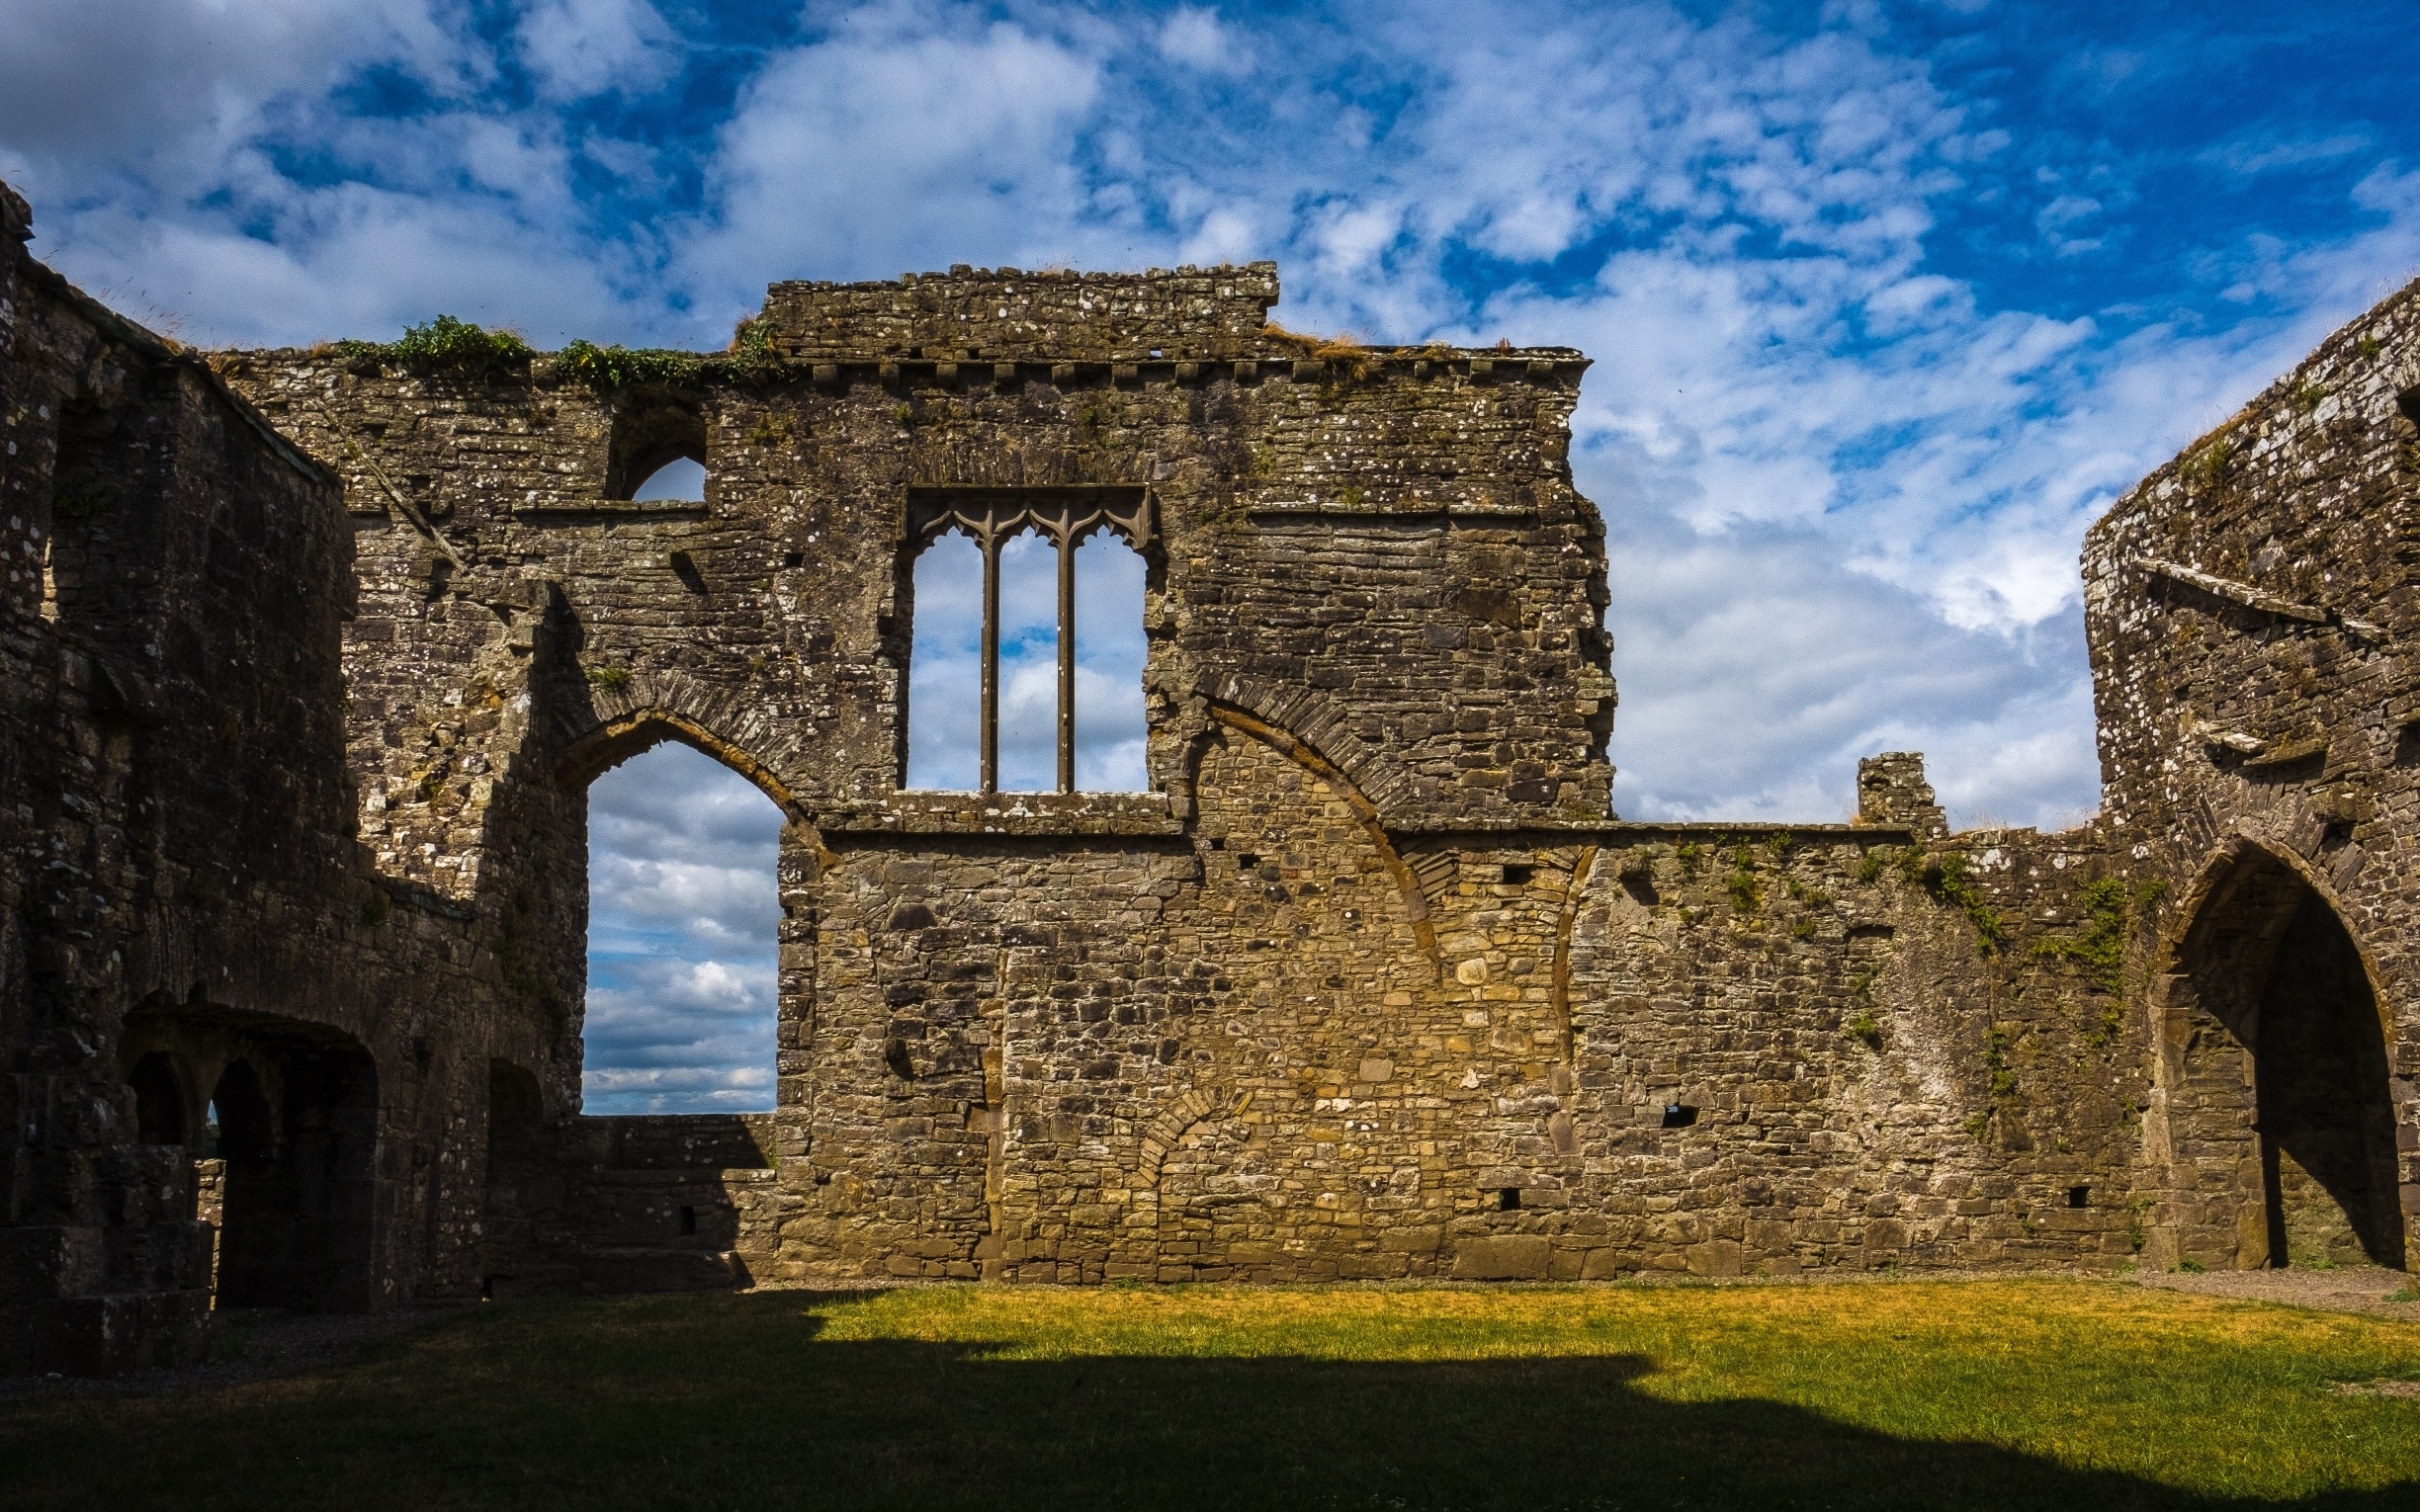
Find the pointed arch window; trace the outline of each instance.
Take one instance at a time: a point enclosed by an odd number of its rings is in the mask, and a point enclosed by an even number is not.
[[[977,791],[989,796],[1001,790],[1000,730],[1002,721],[1002,557],[1028,534],[1056,552],[1056,789],[1073,794],[1079,786],[1079,717],[1078,557],[1080,546],[1096,536],[1113,535],[1142,558],[1154,540],[1150,500],[1144,487],[1131,485],[1080,485],[1050,488],[1002,487],[911,487],[908,494],[908,553],[915,558],[950,535],[964,535],[981,554],[981,634],[979,650]]]

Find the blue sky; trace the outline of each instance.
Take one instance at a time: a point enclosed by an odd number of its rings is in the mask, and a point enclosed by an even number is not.
[[[571,0],[523,5],[305,0],[0,0],[0,172],[36,200],[39,253],[133,314],[205,344],[389,334],[440,311],[514,326],[542,345],[573,337],[719,346],[776,277],[879,278],[957,263],[1111,268],[1276,257],[1288,325],[1375,340],[1558,341],[1596,357],[1577,422],[1576,472],[1608,517],[1620,705],[1616,807],[1630,816],[1839,818],[1858,753],[1920,747],[1959,821],[2068,822],[2098,801],[2073,555],[2082,530],[2119,491],[2420,267],[2420,8],[2371,6],[1905,4],[771,5]]]

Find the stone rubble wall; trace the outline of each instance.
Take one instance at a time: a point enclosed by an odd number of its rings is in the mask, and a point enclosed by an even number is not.
[[[2350,323],[2237,413],[2127,493],[2089,531],[2082,556],[2109,831],[2134,874],[2168,883],[2150,947],[2135,961],[2159,1045],[2146,1145],[2161,1236],[2155,1255],[2236,1264],[2258,1196],[2258,1171],[2246,1169],[2245,1063],[2201,1049],[2232,1038],[2194,968],[2187,936],[2199,910],[2226,902],[2246,860],[2290,873],[2324,899],[2353,933],[2383,1019],[2407,1245],[2420,1225],[2420,935],[2410,925],[2420,910],[2420,284],[2410,285]]]
[[[31,214],[13,193],[0,192],[0,547],[9,559],[0,615],[0,1108],[13,1134],[0,1167],[0,1370],[107,1371],[193,1357],[211,1306],[213,1241],[195,1169],[218,1069],[247,1057],[277,1092],[279,1068],[338,1052],[369,1068],[376,1099],[337,1138],[355,1138],[366,1185],[341,1197],[362,1218],[339,1290],[360,1306],[477,1292],[482,1121],[478,1095],[492,1051],[532,1058],[526,1028],[496,1003],[496,939],[475,908],[419,904],[421,889],[380,871],[355,843],[359,787],[348,764],[341,628],[356,606],[353,544],[338,485],[196,356],[118,317],[25,254]],[[129,1073],[154,1051],[174,1059],[177,1142],[146,1142]]]
[[[1569,421],[1587,360],[1565,349],[1370,348],[1284,333],[1271,266],[1108,276],[959,270],[879,285],[777,284],[727,354],[551,355],[485,372],[414,368],[363,346],[194,356],[125,324],[14,250],[0,261],[0,423],[9,439],[0,809],[0,1093],[16,1126],[0,1253],[19,1304],[0,1311],[0,1365],[109,1369],[188,1350],[210,1300],[210,1231],[195,1211],[200,1109],[225,1067],[259,1064],[288,1107],[348,1066],[309,1136],[366,1140],[356,1223],[364,1306],[544,1291],[964,1280],[1561,1279],[1894,1267],[2260,1263],[2249,1029],[2225,982],[2312,887],[2349,925],[2382,1010],[2406,1212],[2420,1212],[2409,931],[2420,721],[2408,641],[2420,297],[2398,294],[2112,510],[2084,556],[2109,807],[2071,832],[1951,831],[1912,752],[1865,762],[1853,824],[1652,824],[1613,819],[1603,524],[1570,479]],[[916,489],[1142,489],[1149,794],[903,792]],[[776,1108],[761,1117],[582,1118],[588,781],[664,738],[716,755],[783,808]],[[185,1145],[138,1142],[135,1063],[157,1054],[187,1078]],[[631,499],[646,470],[685,454],[709,468],[703,503]],[[213,1174],[231,1232],[244,1182],[234,1161]]]

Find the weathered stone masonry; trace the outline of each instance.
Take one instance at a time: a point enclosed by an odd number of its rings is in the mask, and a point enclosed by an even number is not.
[[[2420,1191],[2408,951],[2420,696],[2406,664],[2420,298],[2399,294],[2110,513],[2085,552],[2109,808],[2076,832],[1947,832],[1916,757],[1867,762],[1854,824],[1650,825],[1608,818],[1612,704],[1601,524],[1566,462],[1579,353],[1318,344],[1273,327],[1270,265],[1118,276],[958,271],[880,285],[779,284],[727,354],[560,354],[486,368],[409,365],[370,348],[192,355],[126,325],[12,249],[0,345],[10,537],[0,1043],[13,1121],[0,1359],[91,1370],[174,1355],[220,1301],[358,1307],[526,1290],[963,1279],[1562,1278],[1887,1266],[2402,1259]],[[588,780],[667,737],[718,755],[784,808],[777,1109],[748,1119],[578,1117]],[[993,511],[1119,504],[1111,527],[1147,557],[1148,795],[902,792],[918,523],[972,500]],[[632,501],[656,465],[686,455],[710,468],[704,505]],[[196,1218],[196,1166],[221,1190],[216,1235]]]

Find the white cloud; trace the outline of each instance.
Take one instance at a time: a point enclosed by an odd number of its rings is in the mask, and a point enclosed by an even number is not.
[[[1838,809],[1854,746],[1888,739],[1932,748],[1937,782],[1964,812],[2046,814],[2090,801],[2092,771],[2072,627],[2076,538],[2109,499],[2420,261],[2420,179],[2383,165],[2355,191],[2373,228],[2326,244],[2216,233],[2189,276],[2241,307],[2211,323],[1996,305],[1935,259],[1937,208],[2022,189],[2042,252],[2125,237],[2135,201],[2109,154],[2024,182],[1996,101],[1957,97],[1873,15],[1839,10],[1803,36],[1768,33],[1745,11],[1703,24],[1665,4],[1515,8],[1424,0],[1310,15],[1191,6],[1139,21],[1040,2],[988,11],[921,0],[810,10],[804,42],[766,51],[722,123],[687,126],[708,148],[582,137],[564,114],[484,89],[519,57],[549,98],[653,87],[681,64],[680,42],[646,0],[543,0],[499,45],[480,42],[452,0],[372,0],[346,7],[137,0],[133,13],[15,0],[0,74],[0,166],[34,181],[46,253],[143,313],[189,312],[188,336],[275,341],[384,332],[444,309],[554,341],[572,334],[717,342],[772,277],[879,277],[955,262],[1135,266],[1273,254],[1285,260],[1288,325],[1391,339],[1569,341],[1598,358],[1579,414],[1581,482],[1688,593],[1624,562],[1617,579],[1625,810]],[[923,602],[958,632],[919,630],[918,668],[942,679],[911,711],[911,735],[972,739],[972,615],[937,586]],[[2204,162],[2248,177],[2378,150],[2366,132],[2262,128],[2206,148]],[[2179,65],[2157,54],[2081,47],[2050,87],[2097,100],[2151,88]],[[701,198],[600,234],[580,183],[600,165],[627,186],[702,184]],[[666,856],[609,882],[655,908],[717,896],[706,862]],[[1876,634],[1929,648],[1922,678],[1829,649]],[[1699,638],[1764,634],[1764,664],[1707,662]],[[1014,712],[1035,713],[1042,666],[1009,656]],[[1551,259],[1609,249],[1599,274],[1573,285]],[[422,102],[365,116],[358,96],[374,85]],[[1031,621],[1035,594],[1011,583],[1011,622]],[[1119,701],[1129,674],[1085,656]],[[1097,736],[1103,752],[1128,748],[1129,724]]]
[[[1173,62],[1210,73],[1236,75],[1251,72],[1253,61],[1251,44],[1224,26],[1215,10],[1181,5],[1163,25],[1157,37],[1160,54]]]
[[[686,746],[666,743],[599,777],[590,787],[590,979],[585,1030],[585,1107],[597,1113],[735,1110],[770,1107],[780,911],[776,882],[781,811],[744,779]]]
[[[2251,177],[2278,169],[2336,159],[2369,149],[2374,139],[2364,132],[2339,132],[2320,137],[2292,137],[2283,138],[2246,136],[2209,148],[2198,155],[2198,160],[2223,169],[2238,176]]]
[[[117,0],[102,6],[83,0],[10,0],[0,10],[0,140],[20,163],[54,165],[62,172],[61,196],[90,194],[97,186],[76,176],[130,168],[137,175],[215,158],[263,125],[265,111],[277,100],[313,98],[368,66],[386,65],[438,93],[451,93],[482,78],[485,70],[453,29],[456,19],[425,0],[367,0],[343,6],[311,0]]]
[[[1078,129],[1099,93],[1098,63],[1075,47],[1008,22],[921,29],[919,13],[885,7],[850,15],[825,40],[777,55],[750,81],[717,142],[708,177],[716,212],[679,259],[687,277],[719,297],[755,301],[766,282],[779,277],[877,278],[952,262],[1039,264],[1033,253],[1083,220],[1088,195],[1071,159]]]
[[[674,33],[648,0],[543,0],[525,15],[517,32],[521,54],[545,97],[561,101],[609,92],[633,95],[646,94],[672,78],[681,67]]]

